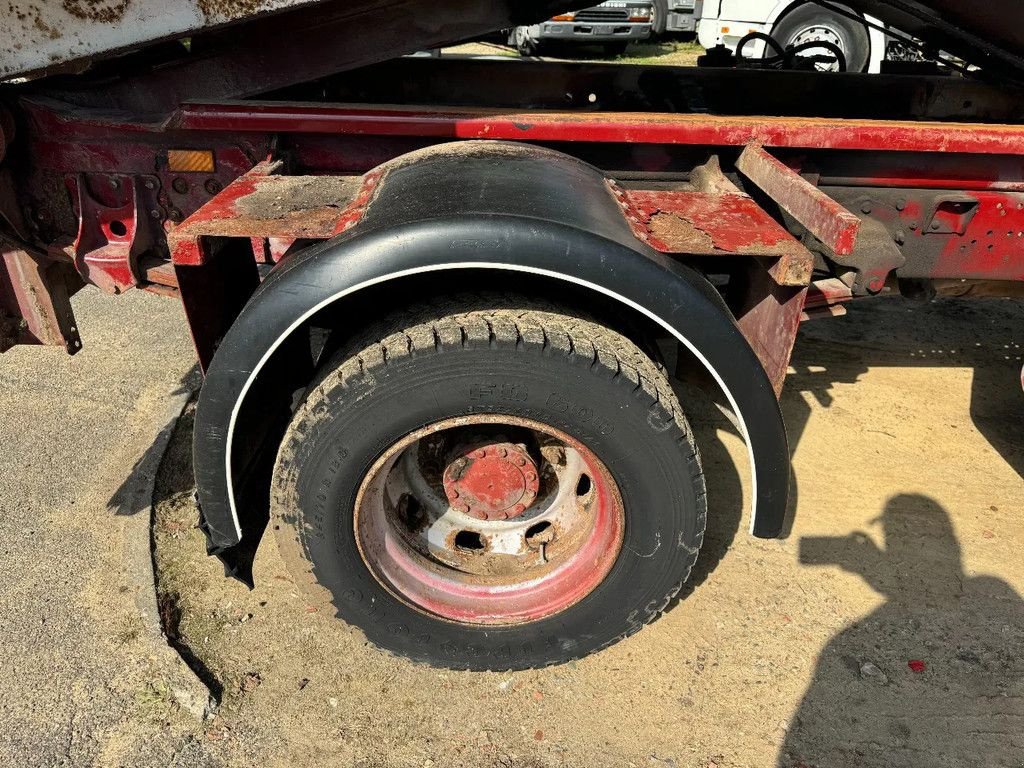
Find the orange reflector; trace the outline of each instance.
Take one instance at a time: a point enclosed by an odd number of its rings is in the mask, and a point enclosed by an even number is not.
[[[730,30],[730,27],[724,26],[722,27],[721,28],[721,32],[724,34],[728,34]]]
[[[551,18],[551,21],[569,22],[574,21],[574,14],[561,14],[563,15],[558,15]]]
[[[209,173],[215,170],[214,156],[211,150],[168,150],[167,156],[169,172],[204,172]]]

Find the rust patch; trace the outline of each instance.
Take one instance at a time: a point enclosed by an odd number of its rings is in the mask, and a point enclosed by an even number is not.
[[[750,144],[744,150],[737,161],[737,168],[775,202],[822,242],[839,255],[848,255],[853,253],[861,220],[795,171],[756,144]]]
[[[367,205],[373,197],[382,172],[379,168],[361,177],[302,176],[296,177],[267,175],[277,170],[276,163],[261,163],[223,189],[197,211],[168,234],[168,242],[175,265],[195,265],[204,263],[206,255],[200,241],[204,237],[286,238],[295,239],[328,239],[348,230],[360,221]]]
[[[266,0],[198,0],[197,4],[206,19],[236,19],[255,14],[268,7]]]
[[[648,227],[652,235],[662,242],[683,243],[692,244],[687,250],[692,250],[699,253],[708,253],[720,250],[715,244],[711,235],[696,226],[689,220],[677,213],[659,211],[652,215],[648,223]]]
[[[105,23],[111,23],[120,19],[130,5],[131,0],[63,0],[62,4],[65,11],[76,18],[86,21]]]
[[[631,228],[636,236],[661,252],[700,256],[748,256],[771,259],[770,273],[782,285],[805,286],[810,279],[814,258],[807,249],[747,195],[728,192],[716,194],[689,189],[661,190],[623,189],[610,180],[607,185],[620,205]],[[714,164],[705,165],[705,183],[716,189],[729,189],[716,179]]]
[[[271,176],[263,180],[252,193],[238,199],[235,207],[239,214],[258,220],[285,220],[315,212],[332,221],[337,218],[338,209],[345,207],[355,198],[362,184],[362,177],[344,177],[322,176],[305,177]]]
[[[54,40],[58,39],[61,35],[60,31],[55,28],[50,26],[43,21],[41,17],[36,16],[34,20],[34,26],[46,35],[49,39]]]
[[[331,207],[327,208],[293,211],[287,211],[278,216],[261,216],[224,219],[211,223],[202,236],[252,238],[264,238],[277,237],[323,239],[329,238],[339,215],[339,209]]]
[[[792,242],[769,243],[760,241],[739,248],[736,253],[758,257],[763,257],[766,252],[774,252],[778,254],[777,260],[768,269],[769,274],[781,285],[795,287],[808,285],[813,275],[814,257],[800,241],[793,240]]]

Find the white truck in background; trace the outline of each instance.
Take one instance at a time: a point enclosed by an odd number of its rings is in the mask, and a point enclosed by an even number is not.
[[[698,16],[695,10],[698,0],[652,0],[652,18],[653,36],[658,37],[668,34],[690,37],[695,35]]]
[[[784,48],[815,42],[827,42],[840,48],[846,60],[846,70],[854,72],[878,72],[886,53],[886,36],[884,32],[845,16],[826,6],[800,0],[698,0],[696,12],[698,42],[709,49],[721,44],[734,51],[742,38],[753,32],[771,35]],[[766,42],[754,39],[744,47],[744,56],[759,58],[765,55]],[[862,16],[866,21],[880,26],[881,22],[871,16]],[[807,53],[828,53],[828,49],[809,48]],[[852,13],[846,6],[840,6]]]

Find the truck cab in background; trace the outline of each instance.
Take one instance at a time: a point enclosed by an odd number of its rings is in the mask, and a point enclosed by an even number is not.
[[[691,37],[696,34],[698,16],[695,12],[696,0],[652,0],[652,35],[657,37],[667,34],[677,34],[682,36]]]
[[[761,33],[772,36],[783,49],[820,41],[836,46],[844,53],[847,71],[878,73],[886,52],[886,34],[817,3],[794,0],[699,0],[696,14],[698,42],[707,49],[722,45],[734,51],[742,38],[751,33]],[[766,42],[753,39],[744,49],[744,56],[758,58],[765,56]],[[826,53],[829,49],[809,47],[807,53]],[[862,16],[866,21],[878,25],[879,21],[871,16]]]
[[[523,56],[537,56],[545,48],[571,44],[600,46],[607,55],[620,55],[624,53],[629,43],[647,40],[651,37],[652,25],[652,3],[648,0],[607,0],[597,5],[572,12],[565,12],[537,24],[515,27],[510,31],[509,42]]]

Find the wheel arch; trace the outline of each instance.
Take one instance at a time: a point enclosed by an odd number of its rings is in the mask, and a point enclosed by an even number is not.
[[[471,273],[475,289],[501,289],[504,277],[513,273],[545,281],[550,289],[569,284],[619,312],[646,318],[689,349],[705,366],[738,416],[750,454],[752,477],[751,533],[770,538],[782,532],[788,496],[789,452],[781,412],[765,372],[718,295],[703,276],[639,244],[635,247],[563,223],[503,215],[436,218],[363,232],[311,247],[289,259],[271,274],[249,302],[223,340],[209,368],[197,409],[194,442],[197,490],[210,552],[221,556],[230,574],[252,584],[252,560],[267,521],[264,488],[269,486],[268,461],[260,460],[250,441],[264,440],[263,454],[275,454],[289,414],[295,383],[275,385],[274,374],[293,369],[286,351],[309,349],[298,330],[326,309],[336,322],[346,322],[346,307],[373,288],[384,289],[428,277]],[[262,394],[272,393],[276,407],[264,408]],[[267,423],[258,426],[247,421],[246,412]],[[248,452],[240,461],[240,444]]]

